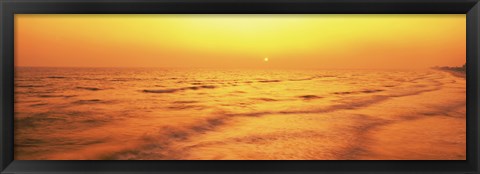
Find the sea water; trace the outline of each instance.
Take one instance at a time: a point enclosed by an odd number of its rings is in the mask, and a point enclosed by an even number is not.
[[[431,70],[266,70],[187,68],[48,68],[16,67],[15,75],[15,159],[191,159],[465,159],[465,105],[466,85],[465,79],[446,72]]]

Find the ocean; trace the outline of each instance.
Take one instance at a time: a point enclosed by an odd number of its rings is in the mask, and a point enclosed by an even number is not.
[[[308,160],[312,159],[331,160],[354,159],[427,159],[444,159],[465,160],[466,82],[464,78],[455,76],[447,72],[434,70],[262,70],[187,68],[57,68],[17,67],[15,71],[15,160],[165,160],[248,159]]]

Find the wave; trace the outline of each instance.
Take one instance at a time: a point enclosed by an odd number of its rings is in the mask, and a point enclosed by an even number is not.
[[[108,80],[110,81],[119,82],[134,81],[139,80],[143,80],[139,78],[115,78],[113,79]]]
[[[34,104],[28,105],[32,107],[44,106],[49,104],[47,103],[37,103],[35,104]]]
[[[253,98],[254,100],[261,101],[266,101],[270,102],[274,101],[278,101],[280,100],[269,98]]]
[[[142,90],[142,92],[147,93],[174,93],[179,91],[192,90],[209,89],[213,89],[217,88],[217,86],[209,85],[204,85],[200,86],[195,86],[179,88],[169,89],[158,89],[150,90],[146,89]]]
[[[335,92],[332,94],[341,95],[354,94],[369,93],[375,93],[384,91],[386,90],[378,89],[372,89],[370,90],[353,91],[349,91],[339,92]]]
[[[236,93],[243,94],[248,92],[237,90],[232,92],[232,93]]]
[[[32,88],[45,87],[44,85],[15,85],[15,87],[24,88]]]
[[[191,137],[205,132],[214,130],[219,126],[226,124],[231,119],[235,117],[259,117],[267,115],[274,115],[279,114],[283,115],[288,114],[314,114],[356,109],[370,106],[387,100],[393,97],[399,97],[417,95],[426,92],[435,91],[441,89],[441,85],[436,87],[414,91],[406,91],[401,94],[383,95],[379,95],[357,98],[356,100],[346,99],[337,104],[321,108],[293,110],[290,109],[278,111],[268,111],[241,113],[234,113],[222,112],[215,114],[216,116],[203,122],[197,122],[197,125],[182,127],[172,127],[162,128],[158,134],[150,135],[146,138],[147,140],[140,149],[150,149],[148,150],[139,150],[132,153],[132,151],[115,153],[115,159],[122,159],[126,157],[137,159],[146,156],[153,159],[181,159],[185,150],[187,149],[178,149],[170,145],[174,142],[185,140]],[[381,125],[388,124],[390,121],[380,120],[355,129],[357,129],[365,131]],[[346,159],[350,157],[348,155],[356,154],[352,152],[359,149],[351,148],[353,149],[346,149],[350,152],[337,154]],[[246,137],[246,139],[242,138],[238,139],[224,140],[221,141],[257,141],[257,139],[250,137]],[[314,95],[304,95],[304,97],[309,98],[316,96]],[[463,106],[463,104],[459,104],[451,107],[456,107]],[[452,108],[440,110],[437,112],[442,112]],[[406,115],[403,120],[409,119]],[[358,120],[364,120],[368,118],[362,118]],[[199,144],[196,146],[201,146],[206,144]],[[155,154],[149,153],[153,151],[157,153]],[[358,133],[363,131],[354,131]]]
[[[78,77],[74,79],[79,80],[85,80],[100,81],[104,81],[108,79],[106,78],[88,78],[82,77]]]
[[[179,90],[180,89],[162,89],[158,90],[141,90],[145,93],[173,93]]]
[[[364,90],[360,92],[363,93],[372,93],[381,92],[385,90],[375,89],[373,90]]]
[[[27,139],[22,139],[18,140],[21,142],[15,143],[15,146],[26,147],[34,147],[39,146],[46,143],[47,142],[41,139],[25,138]]]
[[[56,95],[42,94],[44,95],[39,95],[36,97],[43,98],[69,98],[78,96],[76,95]]]
[[[49,76],[46,78],[55,79],[64,79],[68,77],[60,76]]]
[[[298,114],[321,113],[337,111],[343,109],[351,109],[370,105],[383,100],[385,100],[389,97],[383,96],[379,96],[370,100],[362,102],[353,102],[341,104],[325,108],[306,110],[294,110],[272,111],[255,112],[245,113],[231,113],[223,112],[216,113],[214,117],[198,122],[194,125],[182,127],[177,127],[167,126],[160,128],[158,132],[152,135],[144,136],[144,142],[134,150],[129,149],[123,151],[119,151],[109,154],[104,154],[103,159],[141,159],[147,157],[153,159],[180,159],[183,155],[184,149],[177,151],[175,147],[171,147],[173,143],[186,140],[191,137],[208,131],[212,131],[225,124],[231,119],[235,117],[258,117],[266,115],[281,114]]]
[[[140,159],[144,158],[161,159],[172,159],[184,157],[181,151],[183,147],[176,147],[178,141],[186,140],[208,131],[224,130],[222,125],[228,125],[251,119],[250,117],[274,117],[284,115],[315,117],[325,117],[324,113],[357,109],[367,107],[397,97],[413,95],[436,90],[442,88],[441,83],[435,83],[430,79],[421,79],[426,85],[421,86],[411,83],[398,83],[389,78],[384,84],[373,80],[364,83],[374,83],[368,87],[362,83],[363,77],[356,80],[366,88],[351,85],[347,82],[339,82],[340,86],[345,83],[356,90],[341,90],[328,92],[320,91],[310,87],[321,81],[298,82],[289,82],[311,80],[324,77],[312,75],[296,77],[290,75],[283,78],[274,77],[271,79],[281,79],[291,85],[286,88],[282,88],[281,80],[256,79],[249,77],[251,81],[244,79],[232,82],[228,80],[212,83],[207,80],[188,79],[178,86],[171,86],[177,81],[171,81],[158,85],[142,82],[141,85],[147,84],[151,88],[135,88],[139,86],[127,84],[114,89],[127,92],[135,92],[141,95],[150,95],[155,98],[145,98],[146,105],[142,111],[134,110],[126,119],[141,117],[144,114],[148,116],[157,109],[164,109],[164,112],[157,113],[163,117],[183,116],[204,109],[204,114],[187,119],[196,119],[191,122],[180,120],[182,122],[172,127],[161,127],[155,126],[154,130],[145,130],[150,134],[143,137],[139,136],[146,141],[134,142],[139,143],[138,147],[121,150],[113,150],[99,154],[104,159]],[[82,105],[80,109],[89,105],[93,107],[102,106],[97,104],[116,102],[122,102],[121,100],[109,101],[103,100],[104,95],[100,92],[90,92],[86,98],[69,100],[52,99],[47,101],[53,103],[58,102],[56,106],[62,110],[52,112],[45,116],[28,113],[24,110],[17,116],[53,117],[52,121],[39,119],[33,124],[39,128],[47,124],[58,123],[56,117],[67,118],[67,123],[84,124],[94,124],[107,120],[107,124],[111,124],[110,116],[123,115],[118,112],[107,113],[100,111],[93,113],[80,113],[76,116],[68,113],[78,108],[69,106]],[[219,94],[233,95],[232,100],[224,100],[210,97],[212,90],[215,95],[216,88],[226,89]],[[103,88],[90,87],[86,81],[82,84],[73,84],[71,88],[93,91],[103,90],[104,85],[99,86]],[[44,111],[55,105],[39,108],[49,103],[36,102],[29,103],[34,112]],[[231,139],[238,142],[267,141],[271,139],[258,139],[261,137],[239,137],[242,139]],[[441,111],[432,109],[423,111],[425,116],[435,116],[439,112],[447,112],[448,108]],[[52,88],[49,94],[41,97],[67,97],[51,91],[57,90],[63,92],[62,89]],[[328,78],[322,86],[335,88],[336,83],[331,84]],[[185,96],[181,92],[196,91],[194,96]],[[229,86],[238,83],[245,85],[236,89]],[[164,97],[160,93],[178,93],[178,95],[167,95],[168,99]],[[36,91],[36,89],[23,88],[18,91]],[[196,96],[200,93],[208,94],[208,96]],[[297,103],[306,105],[297,108]],[[264,83],[270,88],[262,88]],[[258,93],[254,90],[249,90],[258,87]],[[274,89],[285,90],[271,92]],[[248,93],[248,95],[236,94],[237,93]],[[61,82],[53,80],[52,84]],[[284,103],[284,101],[292,101],[292,103]],[[306,88],[298,87],[305,84]],[[24,120],[21,124],[30,122]],[[146,92],[155,94],[141,94]],[[362,94],[360,95],[346,95],[348,94]],[[157,155],[152,157],[150,153]],[[232,79],[237,77],[227,77]],[[186,111],[179,112],[173,110]],[[169,102],[164,104],[165,100]],[[108,119],[104,118],[106,114]],[[280,135],[271,135],[275,137]]]
[[[91,99],[87,100],[78,100],[71,103],[74,104],[94,104],[107,103],[111,103],[111,101],[107,101],[98,99]]]
[[[15,120],[14,124],[20,126],[18,127],[27,128],[33,128],[38,126],[41,125],[42,122],[45,123],[51,124],[55,122],[61,121],[62,122],[66,121],[66,119],[65,118],[53,117],[49,117],[51,113],[49,112],[44,112],[42,113],[37,113],[32,115],[32,116],[21,118],[15,118]]]
[[[76,87],[76,89],[80,89],[85,90],[95,91],[102,90],[101,88],[91,87]]]
[[[297,96],[300,98],[306,100],[307,100],[319,99],[324,98],[316,95],[303,95],[301,96]]]
[[[306,78],[294,79],[290,79],[287,81],[306,81],[315,79],[315,77],[309,77],[311,78]]]
[[[195,86],[183,88],[184,89],[198,90],[199,89],[212,89],[216,88],[216,86],[210,85],[204,85],[200,86]]]
[[[183,100],[185,101],[175,101],[171,102],[173,103],[188,104],[197,103],[200,101],[187,100]]]
[[[325,78],[336,77],[338,76],[330,75],[318,75],[316,76],[304,78],[292,79],[287,80],[289,81],[307,81],[321,78]]]
[[[283,82],[280,80],[260,80],[257,82],[266,83],[270,83],[279,82]]]
[[[169,109],[176,110],[191,109],[196,109],[200,110],[205,108],[204,106],[196,105],[187,105],[183,104],[185,105],[177,105],[166,107]]]
[[[226,120],[222,118],[218,117],[216,118],[210,118],[202,120],[198,122],[194,125],[183,127],[163,126],[154,134],[149,134],[143,135],[141,139],[144,143],[140,145],[140,147],[135,148],[136,150],[129,149],[121,151],[99,155],[101,159],[142,159],[146,158],[157,159],[176,159],[176,157],[180,158],[181,152],[176,151],[164,150],[170,148],[171,144],[178,141],[182,141],[188,139],[190,136],[204,133],[205,132],[213,130],[219,126],[224,125]],[[145,149],[165,149],[157,151],[154,156],[151,151]]]

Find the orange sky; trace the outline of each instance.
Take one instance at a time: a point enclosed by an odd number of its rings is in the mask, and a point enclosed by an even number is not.
[[[16,14],[15,19],[15,66],[107,67],[216,67],[239,68],[273,68],[358,69],[407,69],[426,68],[437,65],[444,66],[462,66],[466,61],[466,15],[294,15],[82,15],[42,15]],[[269,58],[268,62],[263,61],[265,57]]]

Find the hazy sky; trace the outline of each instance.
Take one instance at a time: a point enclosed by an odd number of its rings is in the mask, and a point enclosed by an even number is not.
[[[64,15],[15,14],[15,66],[120,67],[216,67],[239,68],[268,68],[369,69],[427,68],[435,65],[446,66],[462,66],[466,59],[466,15],[307,15]],[[268,62],[264,61],[265,57],[269,58]]]

